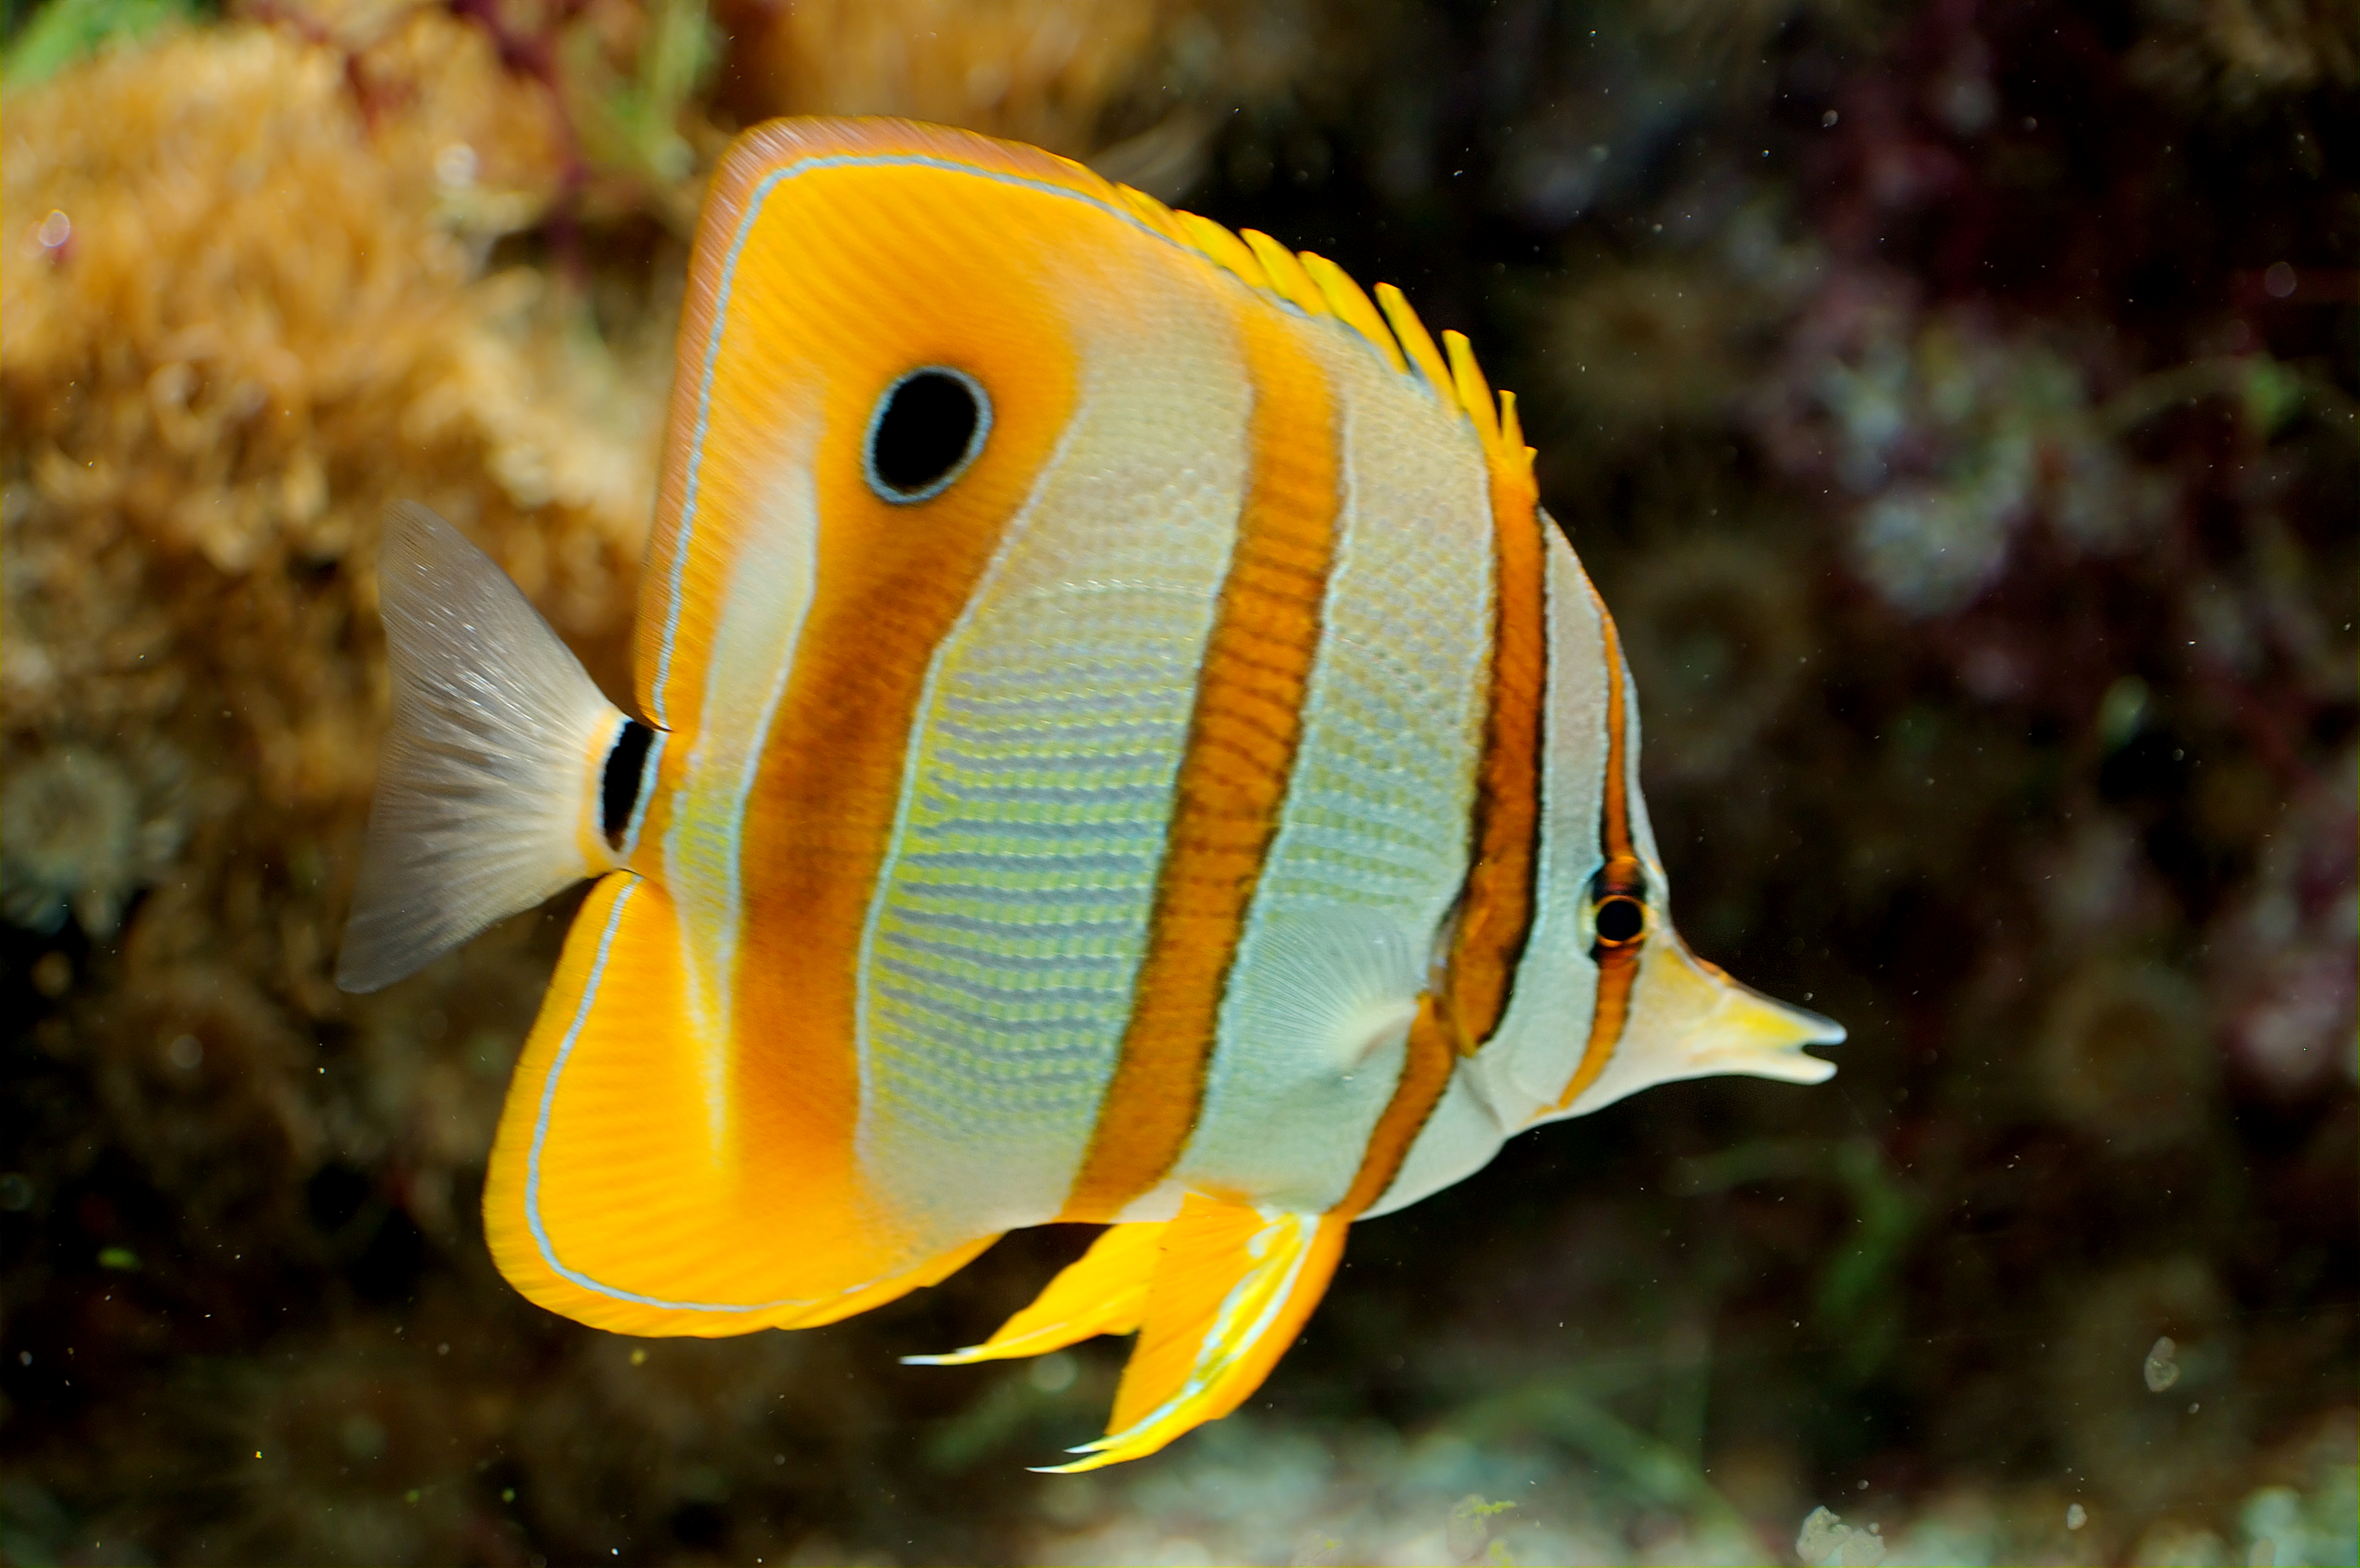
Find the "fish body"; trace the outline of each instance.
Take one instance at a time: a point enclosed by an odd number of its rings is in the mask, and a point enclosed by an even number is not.
[[[1494,397],[1456,333],[1440,351],[1393,290],[1371,300],[1331,264],[1175,211],[1041,151],[908,122],[804,120],[748,132],[716,172],[696,246],[638,630],[636,718],[606,702],[496,567],[422,508],[396,509],[381,572],[398,707],[339,979],[369,989],[574,881],[595,877],[514,1078],[486,1183],[487,1235],[504,1274],[541,1305],[618,1333],[711,1335],[829,1323],[945,1277],[1011,1228],[1062,1220],[1108,1225],[1094,1248],[989,1342],[936,1360],[1037,1354],[1098,1333],[1139,1333],[1109,1431],[1071,1469],[1140,1456],[1233,1408],[1267,1375],[1328,1285],[1351,1221],[1399,1207],[1480,1169],[1508,1136],[1668,1080],[1725,1071],[1814,1083],[1833,1070],[1799,1049],[1841,1029],[1739,987],[1680,942],[1639,789],[1637,704],[1609,615],[1537,497],[1511,397]]]

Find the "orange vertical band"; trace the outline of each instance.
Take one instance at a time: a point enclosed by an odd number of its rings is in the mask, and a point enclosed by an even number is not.
[[[1378,1201],[1391,1185],[1415,1141],[1447,1089],[1456,1067],[1457,1054],[1452,1040],[1460,1031],[1442,1016],[1443,1004],[1430,992],[1420,998],[1419,1010],[1409,1032],[1402,1071],[1393,1095],[1371,1133],[1361,1164],[1345,1195],[1328,1214],[1345,1219],[1359,1215]]]
[[[697,568],[726,577],[757,537],[776,537],[804,485],[814,572],[810,598],[746,805],[738,855],[743,906],[729,1102],[770,1191],[839,1213],[846,1258],[900,1246],[858,1189],[854,1142],[860,1105],[858,1051],[858,940],[891,844],[929,670],[1076,414],[1079,361],[1060,294],[1034,261],[1065,239],[1105,244],[1123,231],[1054,195],[1013,195],[997,181],[924,167],[817,169],[780,187],[741,252],[712,402]],[[866,479],[867,434],[882,392],[913,366],[948,365],[972,376],[991,400],[989,439],[955,485],[923,502],[901,506],[876,492]],[[809,455],[781,469],[774,430],[808,427]]]
[[[1475,1053],[1499,1028],[1536,913],[1541,822],[1540,789],[1547,670],[1544,533],[1527,453],[1518,446],[1513,462],[1488,441],[1494,576],[1488,700],[1470,827],[1470,857],[1439,994],[1422,995],[1393,1095],[1380,1116],[1353,1181],[1330,1214],[1349,1218],[1381,1200],[1448,1087],[1459,1056]],[[1454,341],[1454,353],[1464,354],[1464,339]]]
[[[1472,1053],[1497,1029],[1535,915],[1539,847],[1543,706],[1546,681],[1543,527],[1528,481],[1519,484],[1495,468],[1493,481],[1495,583],[1489,702],[1472,822],[1471,860],[1461,898],[1461,916],[1449,955],[1447,984],[1459,1051]]]
[[[1255,394],[1249,475],[1232,559],[1206,650],[1143,957],[1116,1070],[1063,1218],[1106,1221],[1164,1178],[1182,1153],[1197,1117],[1226,982],[1277,825],[1301,735],[1303,707],[1318,641],[1341,493],[1334,401],[1324,373],[1295,338],[1291,322],[1256,299],[1239,311],[1242,343]]]

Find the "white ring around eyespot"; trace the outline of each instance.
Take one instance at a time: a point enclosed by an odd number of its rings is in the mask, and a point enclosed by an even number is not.
[[[890,504],[900,506],[914,505],[938,496],[959,479],[980,453],[993,424],[993,406],[988,392],[973,376],[948,365],[932,365],[914,367],[896,378],[879,395],[865,431],[861,450],[864,478],[874,494]],[[884,415],[899,390],[917,377],[930,375],[946,376],[966,387],[977,409],[976,422],[963,453],[939,478],[920,490],[902,491],[884,482],[875,468],[874,443]]]

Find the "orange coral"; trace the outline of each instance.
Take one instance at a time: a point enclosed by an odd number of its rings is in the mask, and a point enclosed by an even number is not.
[[[576,635],[611,635],[623,618],[644,525],[658,397],[565,325],[537,273],[480,274],[486,240],[540,213],[555,188],[554,151],[535,85],[500,73],[481,34],[438,13],[418,12],[370,64],[392,87],[373,125],[363,118],[339,54],[262,28],[231,27],[107,59],[12,103],[5,197],[5,441],[10,556],[6,718],[12,735],[72,725],[105,730],[161,716],[205,664],[231,692],[228,726],[187,714],[217,756],[224,727],[254,750],[262,796],[278,807],[355,799],[366,790],[374,720],[366,666],[341,661],[352,612],[368,602],[366,542],[388,499],[421,494],[475,527]]]
[[[716,0],[716,14],[731,38],[719,91],[721,103],[746,122],[789,114],[901,115],[1013,138],[1092,162],[1103,174],[1175,201],[1203,175],[1213,132],[1232,108],[1271,109],[1289,99],[1318,67],[1331,68],[1347,38],[1372,30],[1364,16],[1353,28],[1306,0]]]
[[[324,978],[374,768],[383,706],[373,546],[382,508],[397,497],[429,500],[481,539],[610,678],[618,678],[647,520],[670,345],[668,301],[602,340],[579,293],[530,268],[486,269],[497,236],[540,220],[564,185],[560,127],[544,85],[503,71],[484,31],[435,9],[395,17],[363,53],[241,22],[112,53],[11,99],[1,218],[0,469],[7,565],[0,639],[0,746],[14,780],[5,907],[24,923],[52,927],[68,909],[102,942],[139,886],[150,887],[70,1007],[79,1042],[131,1121],[235,1116],[220,1075],[174,1065],[183,1036],[213,1062],[233,1037],[283,1042],[234,1075],[273,1126],[341,1125],[339,1148],[407,1137],[429,1165],[450,1156],[433,1138],[364,1129],[403,1118],[400,1105],[361,1105],[355,1117],[299,1108],[332,1092],[308,1062],[320,1020],[349,1015]],[[205,974],[239,997],[217,1040],[178,1001]],[[328,1147],[309,1132],[287,1142],[299,1169]],[[399,1007],[362,1016],[405,1032]]]
[[[1129,84],[1156,37],[1159,6],[1136,0],[825,0],[813,5],[746,0],[726,11],[740,38],[733,61],[733,97],[752,112],[905,115],[1021,139],[1076,158],[1093,149],[1100,116],[1109,99]]]

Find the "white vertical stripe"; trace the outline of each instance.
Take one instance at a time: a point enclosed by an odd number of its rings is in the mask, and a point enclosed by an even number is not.
[[[933,650],[903,746],[903,769],[888,849],[881,862],[862,927],[856,957],[856,1049],[858,1080],[858,1113],[855,1149],[865,1152],[875,1132],[876,1111],[871,1046],[872,968],[880,923],[890,905],[927,752],[927,735],[936,717],[945,666],[966,644],[982,606],[991,595],[1041,507],[1043,495],[1064,470],[1068,449],[1090,418],[1089,396],[1086,390],[1021,508],[1006,526],[1000,540],[962,610]]]
[[[1406,1032],[1429,976],[1436,935],[1466,876],[1476,768],[1486,704],[1492,561],[1488,472],[1465,419],[1440,416],[1419,384],[1395,375],[1333,319],[1306,322],[1299,332],[1331,382],[1338,422],[1337,539],[1288,789],[1228,980],[1198,1125],[1174,1174],[1176,1183],[1245,1191],[1273,1205],[1322,1213],[1348,1189],[1398,1079]]]
[[[906,1223],[959,1236],[1050,1220],[1064,1206],[1116,1067],[1145,943],[1193,703],[1231,550],[1247,471],[1248,391],[1233,330],[1221,305],[1149,251],[1131,298],[1077,297],[1073,314],[1081,381],[1073,421],[1038,480],[1029,511],[936,653],[914,725],[895,827],[864,931],[860,957],[862,1101],[858,1144],[863,1181]]]
[[[718,1152],[727,1121],[726,1071],[734,1008],[734,972],[745,920],[742,854],[745,815],[814,595],[817,563],[817,501],[810,455],[811,425],[792,428],[777,458],[763,505],[741,524],[707,662],[701,724],[685,762],[664,842],[665,883],[679,907],[688,1029],[705,1085],[714,1149]]]

